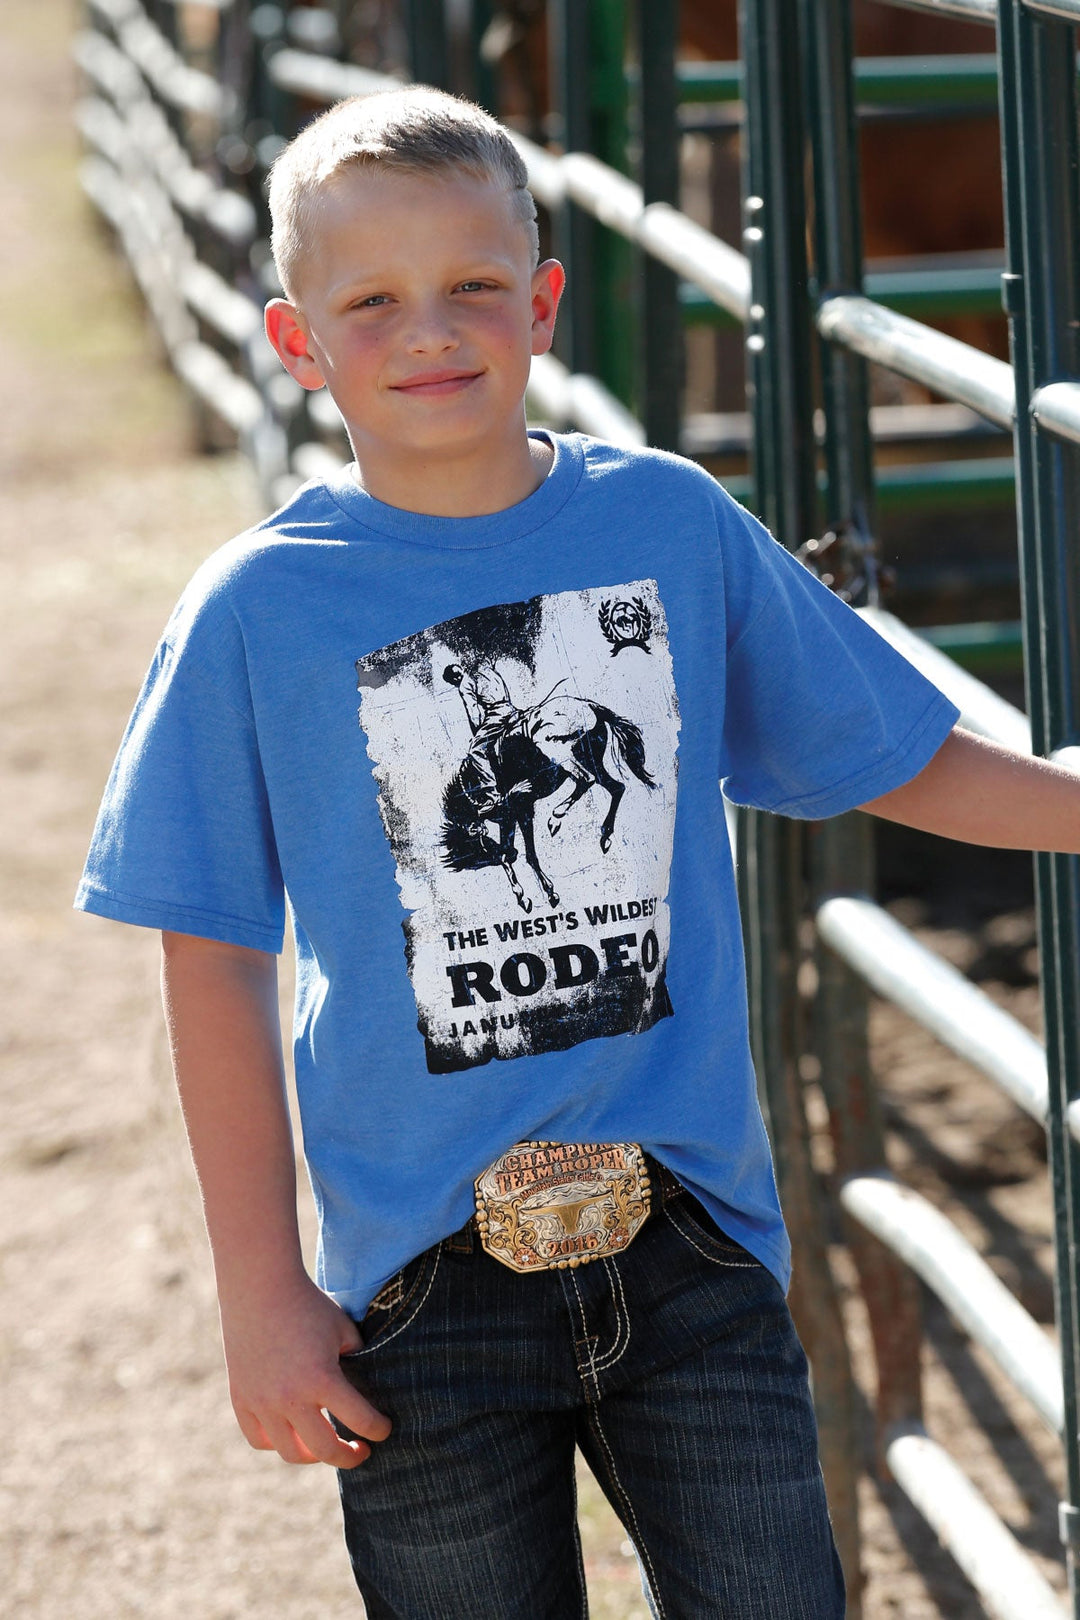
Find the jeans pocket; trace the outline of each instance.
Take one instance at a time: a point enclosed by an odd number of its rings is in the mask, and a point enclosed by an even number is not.
[[[360,1349],[348,1353],[341,1358],[343,1367],[347,1372],[349,1363],[364,1357],[404,1331],[416,1317],[429,1294],[440,1259],[441,1245],[436,1245],[413,1259],[383,1286],[373,1299],[359,1325],[363,1343]]]
[[[759,1268],[762,1264],[737,1241],[720,1228],[698,1200],[688,1194],[664,1206],[664,1212],[681,1239],[713,1264],[735,1267]]]

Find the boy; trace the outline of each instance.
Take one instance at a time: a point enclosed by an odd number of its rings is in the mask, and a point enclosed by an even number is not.
[[[285,294],[267,307],[268,339],[303,387],[328,387],[347,424],[356,465],[314,486],[204,564],[171,619],[113,770],[78,904],[164,933],[164,996],[177,1077],[213,1245],[232,1400],[244,1436],[288,1460],[337,1466],[353,1568],[371,1620],[558,1620],[585,1612],[573,1497],[573,1448],[580,1445],[633,1539],[657,1616],[839,1620],[844,1596],[824,1503],[803,1359],[783,1301],[789,1259],[749,1062],[738,915],[717,777],[734,800],[793,815],[826,816],[856,806],[975,842],[1080,850],[1080,784],[1066,772],[953,731],[957,711],[694,466],[654,451],[628,454],[576,435],[526,434],[523,401],[530,356],[548,349],[564,275],[538,256],[534,212],[512,143],[485,113],[437,92],[416,88],[339,106],[310,125],[277,162],[271,186],[275,252]],[[297,944],[296,1066],[306,1152],[320,1218],[318,1288],[301,1263],[274,987],[287,893]],[[831,672],[828,713],[814,699],[821,667]]]

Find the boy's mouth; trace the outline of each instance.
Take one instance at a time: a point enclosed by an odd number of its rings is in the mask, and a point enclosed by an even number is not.
[[[450,370],[445,369],[416,375],[393,385],[396,391],[406,392],[412,395],[435,396],[450,394],[460,391],[477,379],[482,374],[478,371]]]

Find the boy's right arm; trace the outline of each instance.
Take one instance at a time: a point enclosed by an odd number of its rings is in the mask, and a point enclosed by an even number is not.
[[[361,1396],[341,1373],[338,1357],[362,1343],[356,1325],[309,1277],[303,1264],[296,1215],[295,1157],[285,1091],[277,997],[276,960],[265,952],[167,932],[163,937],[162,988],[174,1068],[213,1252],[231,1397],[239,1425],[252,1447],[277,1451],[287,1462],[322,1462],[349,1469],[371,1454],[368,1444],[341,1440],[325,1414],[330,1411],[355,1433],[377,1442],[390,1434],[390,1421]]]

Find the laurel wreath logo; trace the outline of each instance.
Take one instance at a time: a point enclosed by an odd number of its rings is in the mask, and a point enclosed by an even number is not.
[[[598,611],[600,629],[612,648],[612,658],[628,647],[635,647],[647,653],[651,652],[648,642],[652,629],[652,617],[642,597],[635,597],[629,600],[622,599],[602,601]]]

